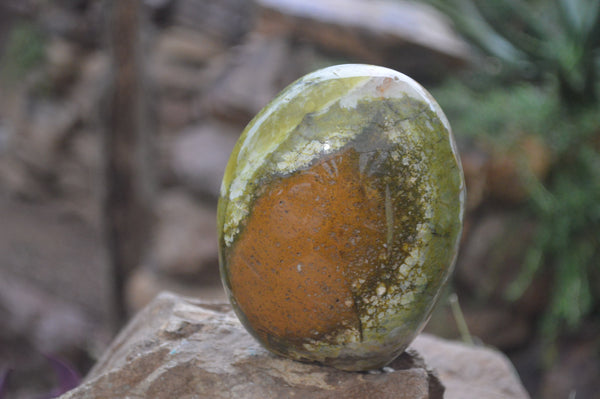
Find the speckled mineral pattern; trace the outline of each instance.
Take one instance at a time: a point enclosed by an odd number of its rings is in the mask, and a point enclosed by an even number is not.
[[[402,352],[423,327],[454,264],[461,230],[464,204],[464,182],[460,163],[448,121],[435,101],[421,86],[403,74],[386,68],[364,65],[340,65],[317,71],[290,85],[252,120],[241,136],[231,156],[222,184],[218,213],[221,271],[223,281],[234,309],[249,332],[271,351],[300,361],[315,361],[349,370],[362,370],[382,367]]]

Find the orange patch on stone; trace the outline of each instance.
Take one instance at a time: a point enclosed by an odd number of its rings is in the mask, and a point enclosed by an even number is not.
[[[307,169],[298,171],[287,177],[275,178],[255,201],[242,232],[234,242],[227,260],[230,286],[237,303],[255,332],[265,339],[272,336],[298,342],[311,337],[317,339],[345,328],[361,328],[355,299],[356,289],[351,285],[360,279],[368,282],[379,266],[378,258],[386,241],[385,198],[373,184],[373,177],[363,176],[359,171],[359,154],[351,148],[343,153],[323,157]]]

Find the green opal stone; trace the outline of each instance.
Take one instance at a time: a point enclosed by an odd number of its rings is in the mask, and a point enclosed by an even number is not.
[[[305,76],[288,87],[256,116],[245,129],[231,155],[222,184],[218,209],[220,271],[225,288],[234,309],[247,330],[270,351],[296,360],[317,362],[346,370],[365,370],[383,367],[400,354],[423,328],[455,262],[462,225],[465,191],[461,165],[449,124],[440,107],[426,90],[407,76],[386,68],[367,65],[341,65],[323,69]]]

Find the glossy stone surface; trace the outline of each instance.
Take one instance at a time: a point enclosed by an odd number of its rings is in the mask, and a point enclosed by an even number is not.
[[[423,327],[455,261],[462,224],[464,201],[464,181],[450,126],[438,105],[423,88],[407,76],[386,68],[364,65],[340,65],[319,70],[302,78],[288,87],[251,121],[240,138],[229,160],[221,189],[218,213],[221,276],[233,308],[248,331],[271,351],[301,361],[314,361],[347,370],[366,370],[385,366],[403,351]]]

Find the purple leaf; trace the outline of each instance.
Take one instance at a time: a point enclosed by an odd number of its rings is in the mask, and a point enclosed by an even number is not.
[[[0,371],[0,399],[2,399],[4,396],[5,391],[9,375],[10,374],[12,370],[10,369],[4,369]]]
[[[77,371],[70,365],[64,361],[54,356],[44,354],[54,371],[57,377],[58,383],[58,387],[51,392],[47,398],[54,398],[78,386],[81,381],[81,377]]]

